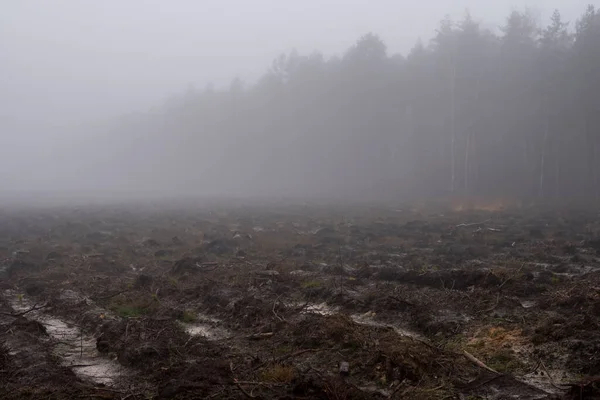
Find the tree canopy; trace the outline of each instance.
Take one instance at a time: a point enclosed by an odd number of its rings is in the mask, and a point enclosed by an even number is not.
[[[418,43],[408,55],[389,54],[383,41],[376,34],[367,33],[339,57],[328,58],[317,52],[305,55],[293,52],[279,56],[257,83],[249,85],[235,78],[227,89],[189,89],[157,110],[116,126],[116,132],[136,132],[135,151],[147,155],[134,166],[122,164],[131,178],[144,175],[149,169],[168,170],[169,180],[183,179],[184,185],[215,185],[214,176],[231,192],[294,195],[336,195],[382,197],[415,197],[457,195],[552,200],[598,200],[600,196],[600,11],[590,6],[577,22],[566,22],[556,10],[546,26],[539,26],[528,12],[512,11],[498,34],[485,29],[469,13],[459,22],[444,18],[430,44]]]

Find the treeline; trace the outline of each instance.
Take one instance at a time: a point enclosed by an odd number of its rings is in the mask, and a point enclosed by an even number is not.
[[[167,103],[163,109],[120,123],[119,132],[136,132],[135,144],[121,153],[130,179],[147,178],[149,186],[158,175],[175,187],[179,184],[201,188],[217,188],[225,193],[274,194],[298,196],[331,195],[395,197],[408,196],[477,196],[550,200],[600,200],[600,11],[590,5],[579,19],[568,24],[556,10],[547,26],[540,27],[527,12],[512,11],[498,34],[485,29],[468,14],[460,21],[443,20],[432,42],[426,45],[419,42],[407,56],[387,54],[385,43],[374,34],[366,34],[340,57],[326,58],[320,54],[300,55],[295,52],[279,57],[259,81],[247,87],[236,79],[227,90],[190,90]],[[145,155],[132,163],[133,153]]]

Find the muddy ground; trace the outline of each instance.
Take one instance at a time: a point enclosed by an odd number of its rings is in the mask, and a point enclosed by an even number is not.
[[[173,207],[137,206],[0,210],[0,399],[194,399],[198,398],[237,399],[600,399],[600,214],[592,211],[528,209],[477,209],[369,207],[339,207],[308,205],[189,205]]]

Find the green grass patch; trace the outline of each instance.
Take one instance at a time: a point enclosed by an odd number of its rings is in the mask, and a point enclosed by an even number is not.
[[[197,314],[196,313],[192,311],[187,310],[182,313],[180,320],[185,323],[192,323],[197,322],[198,318]]]
[[[487,360],[487,364],[490,368],[494,369],[499,372],[503,373],[514,372],[519,370],[523,368],[524,366],[522,362],[516,358],[515,354],[511,350],[507,349],[505,350],[501,350],[493,354],[489,355]]]
[[[294,372],[293,367],[289,366],[277,365],[263,371],[261,375],[261,380],[265,382],[282,383],[289,383],[293,380],[294,376]]]
[[[301,285],[302,288],[305,289],[313,289],[320,288],[324,286],[324,282],[319,280],[311,280],[307,281],[304,281]]]
[[[119,316],[124,318],[131,317],[139,317],[146,314],[146,310],[142,308],[133,306],[122,305],[120,306],[116,306],[113,311],[119,315]]]

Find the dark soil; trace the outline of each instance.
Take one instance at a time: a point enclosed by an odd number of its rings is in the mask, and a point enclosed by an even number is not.
[[[600,374],[600,216],[593,211],[528,209],[455,211],[441,208],[423,210],[376,207],[262,206],[219,205],[172,208],[116,207],[59,208],[40,210],[4,210],[0,215],[0,399],[94,398],[111,399],[238,399],[407,399],[589,399],[600,398],[598,378]],[[61,343],[45,321],[54,317],[79,331],[82,337],[93,337],[98,359],[121,366],[125,372],[117,381],[104,385],[77,373],[56,349]]]

